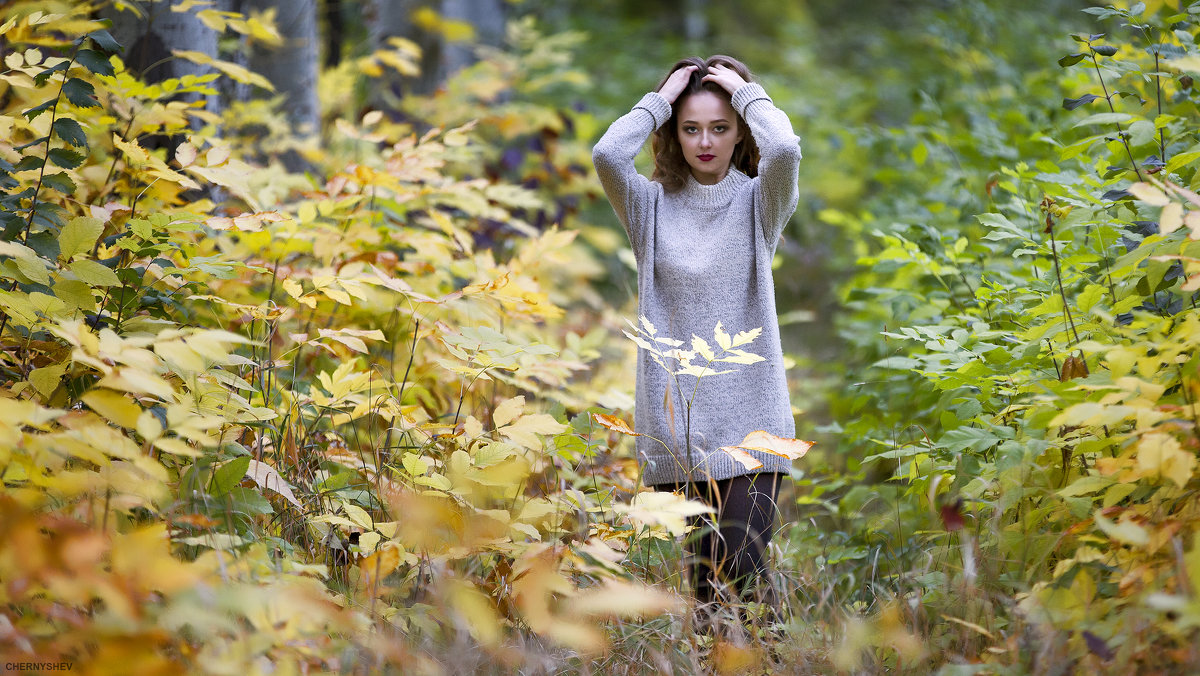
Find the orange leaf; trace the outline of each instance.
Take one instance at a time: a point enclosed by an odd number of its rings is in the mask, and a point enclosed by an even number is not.
[[[595,421],[602,426],[614,431],[633,436],[641,436],[641,434],[634,432],[633,428],[624,420],[615,416],[605,414],[593,413],[592,416]]]
[[[760,430],[748,433],[738,447],[746,449],[765,452],[795,460],[803,457],[814,444],[814,442],[782,437],[764,431]]]
[[[359,565],[368,586],[374,586],[399,566],[401,559],[399,550],[392,546],[384,546],[361,561]]]
[[[740,463],[748,470],[754,470],[763,467],[762,463],[740,447],[732,446],[728,446],[717,449],[728,454],[735,460]]]

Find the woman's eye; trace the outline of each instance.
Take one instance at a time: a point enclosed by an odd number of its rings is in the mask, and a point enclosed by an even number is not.
[[[684,128],[685,133],[690,133],[688,134],[694,133],[697,131],[695,127],[689,126]]]
[[[718,126],[714,128],[714,132],[718,133],[722,133],[726,130],[726,126]]]

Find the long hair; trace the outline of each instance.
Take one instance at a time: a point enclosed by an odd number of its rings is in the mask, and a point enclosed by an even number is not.
[[[678,111],[686,97],[700,91],[709,91],[729,102],[731,98],[730,93],[716,83],[702,81],[710,66],[718,64],[728,67],[748,82],[752,81],[753,76],[747,67],[737,59],[723,55],[715,55],[706,59],[687,57],[677,62],[654,90],[660,91],[672,73],[681,68],[694,65],[698,69],[692,73],[687,86],[675,101],[670,120],[655,131],[652,138],[652,149],[655,167],[651,179],[662,184],[666,192],[676,192],[686,184],[690,171],[678,140]],[[742,134],[742,140],[736,145],[731,158],[731,166],[751,177],[756,176],[759,154],[757,146],[743,119],[736,112],[738,129]]]

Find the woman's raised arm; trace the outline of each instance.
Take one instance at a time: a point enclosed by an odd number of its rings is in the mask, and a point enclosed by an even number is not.
[[[798,202],[798,166],[802,156],[798,138],[794,133],[787,114],[776,107],[761,85],[747,82],[731,69],[719,64],[714,64],[704,79],[716,82],[732,94],[731,103],[736,112],[745,120],[761,154],[758,166],[759,182],[756,202],[759,206],[759,220],[769,246],[773,252],[783,227],[794,212]]]
[[[695,67],[691,66],[674,71],[660,91],[647,93],[630,112],[615,120],[593,148],[593,161],[605,193],[627,232],[637,260],[641,261],[647,238],[653,235],[648,231],[658,188],[636,171],[634,160],[651,134],[669,120],[672,112],[671,105],[683,89]]]

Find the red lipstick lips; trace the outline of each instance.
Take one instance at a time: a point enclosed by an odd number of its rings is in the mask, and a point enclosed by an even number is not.
[[[698,159],[704,162],[710,161],[715,158],[715,155],[707,154],[701,154],[703,155],[698,155]]]

